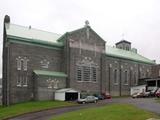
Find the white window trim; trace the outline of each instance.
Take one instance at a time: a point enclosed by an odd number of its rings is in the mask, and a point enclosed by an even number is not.
[[[18,79],[16,84],[18,84],[15,86],[19,87],[22,87],[22,77],[20,76],[18,76]]]
[[[28,85],[28,75],[27,73],[24,77],[25,80],[23,81],[24,83],[23,82],[23,87],[27,87]]]
[[[23,70],[26,71],[28,70],[28,63],[29,59],[28,59],[25,57],[24,56],[23,63]]]
[[[17,66],[17,70],[19,70],[17,71],[22,70],[22,68],[21,57],[19,56],[20,57],[16,58]]]

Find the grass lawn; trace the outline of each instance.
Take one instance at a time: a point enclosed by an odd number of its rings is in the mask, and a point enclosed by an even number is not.
[[[123,104],[111,104],[113,105],[108,105],[103,107],[95,108],[93,108],[82,110],[77,111],[73,112],[66,113],[60,116],[57,116],[51,120],[146,120],[148,118],[160,118],[160,116],[156,116],[155,114],[139,109],[131,105]]]
[[[31,102],[21,103],[13,105],[12,105],[8,107],[4,107],[0,106],[0,120],[3,119],[10,117],[16,116],[22,114],[30,112],[38,111],[46,109],[61,107],[66,106],[76,105],[73,103],[66,102],[56,101],[35,101]]]

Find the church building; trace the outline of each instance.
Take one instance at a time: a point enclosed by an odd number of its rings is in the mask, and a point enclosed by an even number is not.
[[[138,85],[139,80],[143,80],[145,78],[149,78],[151,74],[151,69],[152,65],[155,65],[155,62],[137,53],[137,49],[133,48],[131,42],[126,40],[122,40],[116,43],[114,47],[108,46],[105,40],[98,35],[91,27],[88,21],[85,22],[85,26],[79,29],[66,33],[62,35],[32,28],[31,26],[27,27],[22,26],[10,23],[10,17],[6,14],[4,21],[3,48],[3,83],[2,81],[3,89],[2,87],[3,100],[2,101],[4,105],[8,105],[20,102],[34,100],[52,100],[56,99],[58,92],[56,91],[62,91],[66,89],[65,100],[76,99],[78,95],[82,93],[93,94],[99,94],[108,92],[113,96],[122,96],[130,94],[130,87]]]

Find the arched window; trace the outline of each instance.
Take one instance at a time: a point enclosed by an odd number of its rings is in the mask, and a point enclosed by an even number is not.
[[[20,57],[20,56],[16,58],[17,66],[18,73],[17,71],[18,75],[17,73],[17,87],[27,87],[28,86],[28,82],[27,67],[27,62],[30,61],[26,58],[28,57]]]
[[[77,62],[76,71],[77,75],[76,76],[77,81],[81,81],[92,82],[96,82],[97,80],[97,66],[92,60],[91,62],[91,58],[85,58],[85,59],[79,62]]]
[[[23,70],[26,71],[27,71],[27,64],[29,60],[25,57],[24,56],[23,63]]]
[[[16,57],[17,65],[17,70],[21,70],[22,68],[21,58],[20,55],[17,59]]]

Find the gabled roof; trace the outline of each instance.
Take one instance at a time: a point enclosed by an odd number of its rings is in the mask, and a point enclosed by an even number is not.
[[[116,45],[117,45],[121,43],[126,43],[130,44],[132,43],[126,40],[122,40],[116,43]]]
[[[5,23],[6,28],[6,32],[7,36],[15,36],[17,37],[30,39],[43,41],[44,42],[49,42],[58,43],[57,40],[61,35],[59,34],[49,32],[41,30],[35,29],[30,27],[26,27],[22,26],[9,23]]]
[[[65,73],[61,72],[50,71],[42,70],[34,70],[33,72],[38,75],[47,76],[60,77],[67,77],[67,75]]]
[[[72,88],[64,88],[62,89],[57,90],[54,92],[59,93],[70,92],[75,93],[80,92]]]
[[[87,28],[86,27],[86,26],[83,27],[69,32],[67,32],[60,37],[57,41],[62,42],[64,42],[62,40],[66,34],[72,34],[78,32],[76,31],[80,31]],[[107,42],[103,39],[102,40],[102,36],[101,38],[90,26],[87,26],[90,30],[91,31],[99,37],[99,39],[103,41],[103,42]]]
[[[106,46],[106,55],[109,56],[116,57],[124,59],[133,60],[131,61],[141,62],[149,64],[156,64],[151,60],[138,54],[131,51],[124,50],[117,48],[109,46]]]

